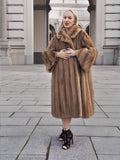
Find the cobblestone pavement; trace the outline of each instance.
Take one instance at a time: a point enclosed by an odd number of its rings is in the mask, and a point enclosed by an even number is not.
[[[61,132],[62,126],[61,120],[53,117],[50,112],[51,110],[51,74],[46,72],[44,65],[20,65],[16,66],[0,66],[0,85],[1,89],[0,96],[0,160],[62,160],[60,159],[69,160],[120,160],[120,66],[93,66],[92,69],[93,82],[95,94],[95,113],[92,118],[86,119],[77,118],[72,119],[71,128],[73,132],[74,136],[74,144],[66,151],[62,149],[62,142],[58,142],[57,138]]]

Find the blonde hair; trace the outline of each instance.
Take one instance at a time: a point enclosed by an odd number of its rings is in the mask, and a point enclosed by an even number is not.
[[[74,18],[74,25],[78,24],[77,23],[77,15],[71,10],[66,10],[63,14],[64,16],[64,13],[69,11],[73,14]],[[63,24],[63,19],[62,22],[60,26],[59,30],[63,28],[64,27]]]

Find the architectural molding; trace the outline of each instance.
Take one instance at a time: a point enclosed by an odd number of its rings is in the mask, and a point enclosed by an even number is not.
[[[96,10],[96,0],[87,0],[89,1],[89,5],[87,9],[89,13],[90,12],[94,10]]]
[[[96,10],[96,5],[90,5],[90,7],[89,5],[87,9],[88,11],[89,12],[90,12],[94,10]]]
[[[96,46],[98,50],[99,53],[96,61],[98,65],[99,64],[104,64],[104,55],[103,51],[104,41],[104,18],[105,20],[104,15],[105,17],[104,12],[104,10],[105,0],[100,1],[96,0],[96,21],[95,19],[96,23]]]
[[[6,0],[0,0],[0,65],[6,65],[7,63],[7,66],[10,62],[10,60],[8,56],[8,47],[7,32],[6,17]]]
[[[34,5],[34,10],[43,10],[47,9],[48,13],[51,9],[50,6],[47,4],[43,4],[41,5]]]
[[[34,10],[47,10],[49,12],[51,9],[50,4],[49,6],[50,0],[47,0],[42,2],[41,0],[41,2],[39,1],[32,0],[35,1],[34,4]],[[43,4],[43,2],[44,2],[44,3]]]
[[[65,4],[60,3],[58,4],[52,4],[51,2],[51,7],[61,7],[66,8],[64,7],[71,8],[83,8],[88,6],[89,5],[85,3],[81,4],[73,4],[65,3],[67,4],[63,3]]]
[[[33,4],[33,0],[25,0],[25,4],[24,2],[25,8],[25,20],[24,18],[25,24],[25,44],[26,48],[25,53],[25,58],[24,56],[25,60],[25,62],[23,63],[28,64],[33,64],[33,57],[34,43],[34,39],[33,26],[34,28],[33,23],[34,23],[33,20],[33,6],[34,8]]]

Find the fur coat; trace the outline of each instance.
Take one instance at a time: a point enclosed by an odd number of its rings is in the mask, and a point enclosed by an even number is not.
[[[68,117],[75,118],[87,118],[91,117],[94,113],[94,91],[93,87],[92,78],[91,68],[97,58],[98,52],[93,43],[91,39],[86,32],[78,26],[74,25],[69,31],[68,33],[65,32],[65,28],[62,28],[52,39],[49,43],[49,44],[46,50],[42,53],[46,68],[47,71],[52,73],[51,84],[51,112],[53,117],[60,118],[70,118]],[[71,48],[76,51],[77,55],[72,57],[68,60],[65,60],[56,56],[56,52],[61,51],[59,50],[64,49],[66,48]],[[88,52],[86,49],[83,48],[88,48]]]

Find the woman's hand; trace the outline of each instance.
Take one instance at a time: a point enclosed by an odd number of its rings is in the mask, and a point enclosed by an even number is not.
[[[70,56],[70,54],[65,52],[67,50],[63,49],[61,50],[59,51],[61,52],[57,52],[57,57],[63,58],[63,59],[67,60]]]
[[[75,52],[76,51],[70,48],[68,48],[60,50],[60,52],[57,52],[57,57],[63,58],[63,59],[67,60],[73,56],[76,56],[78,54]],[[84,48],[84,52],[88,52],[88,49],[86,48]]]
[[[75,50],[74,50],[70,48],[66,48],[65,50],[64,48],[64,52],[68,55],[69,55],[69,58],[73,57],[71,56],[76,56],[76,54]]]
[[[74,50],[70,48],[65,48],[67,49],[63,49],[59,52],[57,52],[57,57],[63,58],[63,59],[67,60],[73,56],[76,56],[76,54],[75,50]]]

